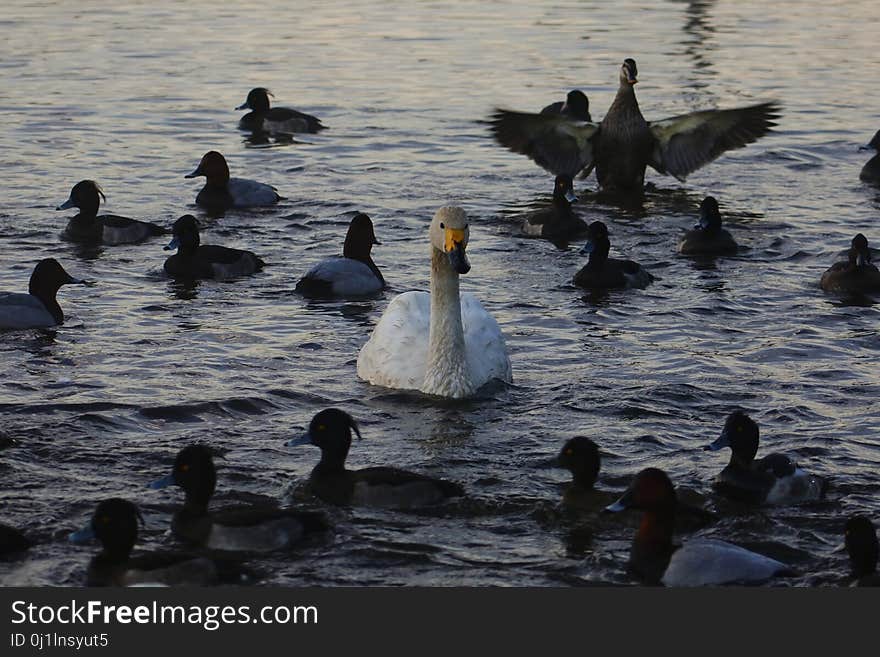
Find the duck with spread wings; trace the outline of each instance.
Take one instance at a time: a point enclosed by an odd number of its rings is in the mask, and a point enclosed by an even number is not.
[[[643,194],[645,168],[649,165],[660,173],[672,175],[680,180],[728,151],[752,143],[769,132],[779,117],[780,106],[773,101],[740,108],[704,110],[652,122],[646,121],[641,112],[634,91],[637,81],[637,67],[634,59],[626,59],[621,67],[619,88],[613,103],[600,123],[576,120],[563,114],[536,114],[497,109],[490,118],[491,130],[497,142],[515,152],[527,155],[542,167],[557,176],[572,178],[583,171],[586,176],[594,169],[601,191],[617,194]]]

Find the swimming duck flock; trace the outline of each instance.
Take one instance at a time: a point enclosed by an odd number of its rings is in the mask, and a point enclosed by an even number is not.
[[[175,508],[166,518],[176,550],[135,551],[144,518],[122,490],[100,501],[69,540],[97,553],[83,564],[83,582],[91,586],[211,584],[260,581],[247,567],[266,553],[328,550],[333,534],[346,532],[345,509],[372,507],[454,514],[455,505],[478,504],[478,493],[437,473],[421,473],[395,466],[346,467],[349,454],[361,459],[361,447],[382,436],[382,413],[354,418],[352,409],[328,408],[291,422],[308,430],[278,442],[279,459],[309,461],[307,445],[321,452],[309,476],[287,499],[231,500],[221,490],[236,478],[234,461],[210,446],[210,436],[200,436],[156,464],[157,480],[139,482],[140,489],[182,489],[153,494]],[[640,73],[635,59],[625,58],[619,69],[617,95],[601,120],[593,121],[587,94],[574,88],[561,100],[535,98],[535,113],[496,108],[487,118],[485,139],[531,159],[554,176],[553,206],[526,217],[518,234],[561,242],[580,242],[578,269],[559,268],[558,284],[594,294],[641,294],[663,275],[634,260],[610,257],[615,231],[601,220],[586,221],[578,214],[575,182],[596,172],[597,200],[628,206],[644,199],[646,168],[681,180],[729,151],[747,146],[769,134],[785,114],[775,99],[735,108],[701,110],[654,121],[644,119],[634,91]],[[629,481],[610,491],[601,485],[602,435],[572,437],[562,445],[547,445],[548,459],[572,473],[560,507],[601,531],[615,521],[609,514],[633,510],[643,514],[626,559],[633,582],[681,586],[780,581],[797,572],[783,554],[764,554],[734,543],[709,507],[749,515],[764,506],[821,505],[834,490],[833,473],[814,474],[787,455],[759,450],[759,425],[742,409],[718,408],[719,437],[691,454],[713,492],[692,505],[690,496],[657,467],[634,468]],[[477,250],[489,227],[473,218],[466,198],[450,203],[439,199],[433,216],[423,216],[423,284],[429,289],[395,293],[374,325],[365,327],[340,376],[359,376],[366,390],[385,395],[383,403],[474,404],[513,385],[530,364],[527,350],[512,351],[497,319],[493,300],[479,288],[485,262]],[[285,199],[273,185],[231,175],[225,155],[196,147],[197,167],[184,178],[206,178],[194,201],[206,218],[184,212],[168,226],[97,212],[105,191],[93,180],[79,181],[57,210],[79,209],[61,234],[61,240],[113,248],[139,243],[156,251],[157,268],[171,279],[186,281],[213,279],[241,286],[274,264],[247,250],[202,243],[200,233],[221,226],[226,211],[272,213]],[[394,284],[394,227],[382,217],[354,210],[340,250],[303,270],[289,290],[317,303],[331,299],[382,301]],[[88,291],[69,300],[82,318],[101,287],[71,276],[48,250],[33,258],[28,292],[0,292],[0,328],[12,331],[57,328],[66,318],[56,297],[62,285],[86,285]],[[317,134],[332,140],[333,126],[299,110],[270,105],[270,90],[258,86],[247,93],[239,126],[254,139],[288,139]],[[844,258],[819,275],[808,293],[837,295],[849,299],[880,294],[880,273],[872,261],[866,227],[858,227]],[[733,234],[722,227],[721,201],[707,195],[693,212],[697,224],[682,235],[669,235],[669,252],[702,261],[735,256],[742,251]],[[877,538],[869,517],[840,518],[841,539],[851,557],[853,585],[876,585]],[[37,539],[0,524],[0,553],[24,560]],[[859,176],[866,184],[880,181],[878,156],[866,163]],[[730,449],[730,460],[723,468],[704,453]],[[528,271],[525,267],[509,283],[527,289]],[[217,458],[225,467],[218,496]],[[880,150],[880,131],[867,146]],[[162,263],[162,246],[173,253]],[[463,282],[476,292],[461,291]]]

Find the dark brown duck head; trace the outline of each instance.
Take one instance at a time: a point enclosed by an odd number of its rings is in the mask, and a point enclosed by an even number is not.
[[[197,168],[183,177],[188,178],[193,178],[202,176],[206,177],[206,185],[211,186],[227,186],[230,176],[228,165],[223,155],[216,151],[208,151],[202,158]]]
[[[239,110],[250,109],[256,112],[267,112],[270,108],[269,96],[275,97],[269,89],[261,88],[253,88],[248,94],[246,101],[234,109]]]
[[[850,265],[860,269],[871,264],[871,254],[866,237],[859,232],[852,240],[848,256]]]
[[[68,200],[56,207],[56,210],[63,210],[75,207],[80,209],[82,215],[91,216],[96,216],[102,199],[106,202],[106,197],[98,184],[92,180],[84,180],[77,183],[71,190]]]
[[[638,81],[637,77],[638,73],[637,66],[635,60],[631,58],[627,58],[623,62],[620,73],[620,82],[621,86],[634,86]]]

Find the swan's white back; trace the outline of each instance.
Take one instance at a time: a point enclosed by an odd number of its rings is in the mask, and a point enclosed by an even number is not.
[[[421,390],[425,389],[428,358],[431,301],[429,292],[411,291],[397,296],[390,303],[358,357],[357,368],[359,377],[373,384],[398,389]],[[464,293],[460,298],[467,368],[469,394],[494,378],[510,383],[512,377],[511,368],[503,335],[496,321],[472,294]]]

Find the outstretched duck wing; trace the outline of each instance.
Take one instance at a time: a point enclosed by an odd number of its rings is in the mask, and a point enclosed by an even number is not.
[[[681,180],[694,171],[715,159],[726,151],[742,147],[755,141],[769,132],[777,124],[773,121],[779,117],[780,106],[771,102],[735,109],[698,111],[649,123],[649,127],[655,139],[655,144],[649,164],[660,173],[668,173]]]
[[[537,114],[497,109],[490,117],[491,130],[497,142],[514,152],[526,155],[542,167],[555,175],[565,175],[573,177],[583,169],[593,164],[593,139],[600,128],[597,124],[574,120],[564,115],[556,114]]]

